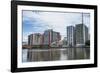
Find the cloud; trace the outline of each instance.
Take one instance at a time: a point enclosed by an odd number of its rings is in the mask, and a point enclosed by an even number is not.
[[[32,30],[28,32],[31,32],[36,33],[37,32],[42,33],[47,29],[53,29],[55,31],[60,32],[60,33],[62,36],[62,38],[66,36],[66,27],[71,25],[75,26],[75,24],[79,24],[82,23],[82,14],[80,13],[71,13],[57,12],[50,12],[36,11],[23,11],[23,22],[28,21],[29,23],[28,24],[32,26]],[[90,18],[89,14],[84,14],[84,22],[88,27],[90,23],[89,24],[90,19],[88,18]],[[27,36],[29,34],[27,31]]]

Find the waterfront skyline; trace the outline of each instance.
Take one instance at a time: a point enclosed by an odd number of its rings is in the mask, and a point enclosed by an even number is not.
[[[39,33],[43,34],[43,32],[47,29],[53,29],[55,31],[60,32],[60,33],[62,37],[61,39],[64,39],[62,38],[66,37],[67,33],[66,35],[66,27],[71,25],[74,26],[77,24],[83,23],[82,22],[82,13],[73,13],[69,12],[71,13],[57,12],[49,12],[41,11],[43,12],[39,11],[24,11],[22,12],[23,14],[23,22],[22,20],[23,24],[23,42],[27,42],[28,40],[28,35],[31,34],[35,33]],[[89,28],[91,27],[89,27],[90,23],[90,14],[88,13],[83,13],[83,20],[85,21],[83,21],[85,25]]]
[[[51,46],[52,43],[59,42],[61,39],[60,33],[52,30],[53,29],[47,29],[49,30],[45,30],[43,34],[38,33],[30,34],[28,37],[28,45],[32,45],[30,46],[35,45],[47,45]]]

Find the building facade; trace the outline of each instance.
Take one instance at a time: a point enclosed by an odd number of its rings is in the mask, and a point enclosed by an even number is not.
[[[88,39],[88,27],[86,25],[82,24],[77,24],[75,27],[75,33],[76,37],[75,35],[76,39],[76,46],[85,45],[85,43]]]
[[[36,34],[30,34],[28,37],[28,45],[42,45],[43,38],[42,40],[43,36],[39,33],[34,33]]]
[[[67,45],[70,46],[75,46],[75,27],[73,26],[67,26]]]
[[[51,45],[51,43],[61,40],[61,37],[59,32],[56,32],[51,29],[44,31],[43,38],[43,44],[46,45]]]

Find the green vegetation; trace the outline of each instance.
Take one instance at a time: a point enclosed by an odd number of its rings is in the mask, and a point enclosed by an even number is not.
[[[90,46],[90,40],[87,40],[85,43],[86,46]]]

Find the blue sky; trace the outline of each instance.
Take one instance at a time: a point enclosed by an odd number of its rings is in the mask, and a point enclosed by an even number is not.
[[[66,27],[71,25],[74,26],[76,25],[74,24],[78,24],[82,23],[82,13],[75,13],[69,12],[71,13],[67,12],[69,13],[65,12],[51,12],[47,11],[49,12],[45,11],[32,11],[24,10],[22,13],[23,17],[22,15],[23,21],[22,19],[23,25],[23,41],[26,41],[27,43],[28,36],[29,34],[36,33],[41,33],[41,34],[47,29],[53,29],[55,31],[60,32],[60,33],[62,37],[62,40],[65,36],[66,38]],[[88,13],[83,13],[83,21],[84,21],[83,23],[88,27],[90,27],[90,14]]]

